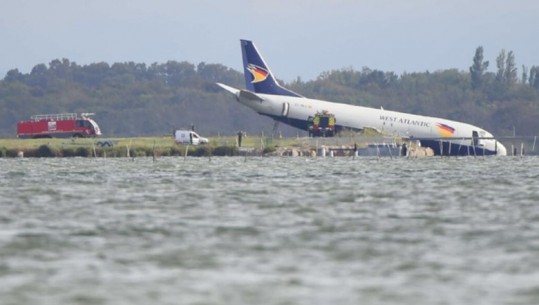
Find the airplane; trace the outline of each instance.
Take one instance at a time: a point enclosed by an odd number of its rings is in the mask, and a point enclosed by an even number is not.
[[[302,130],[308,130],[310,121],[316,113],[329,112],[335,116],[336,124],[335,131],[348,130],[360,131],[368,128],[377,130],[384,134],[419,141],[422,147],[429,147],[433,150],[435,155],[452,156],[485,155],[492,155],[503,156],[507,155],[506,148],[494,138],[492,134],[481,128],[465,123],[439,118],[380,109],[307,98],[280,85],[252,41],[241,39],[241,43],[246,89],[238,89],[221,83],[217,83],[220,87],[233,94],[239,102],[260,114]]]

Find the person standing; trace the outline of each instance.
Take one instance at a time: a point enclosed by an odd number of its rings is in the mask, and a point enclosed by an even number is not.
[[[243,131],[238,131],[237,135],[237,139],[238,147],[241,147],[242,143],[243,133]]]

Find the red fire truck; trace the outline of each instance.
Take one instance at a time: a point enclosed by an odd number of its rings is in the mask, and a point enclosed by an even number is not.
[[[22,121],[17,124],[17,136],[22,139],[33,138],[51,138],[88,137],[93,137],[101,135],[100,129],[97,123],[88,117],[94,113],[83,113],[79,116],[75,113],[63,113],[61,114],[51,114],[35,115],[28,121]]]

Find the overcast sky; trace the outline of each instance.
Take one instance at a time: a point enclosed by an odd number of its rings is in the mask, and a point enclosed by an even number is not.
[[[0,0],[0,78],[4,77],[7,71],[16,68],[27,74],[35,65],[65,58],[82,65],[98,62],[126,62],[163,63],[170,60],[179,61],[217,63],[242,71],[239,39],[253,40],[277,77],[288,82],[300,76],[304,81],[314,79],[323,71],[345,68],[359,69],[363,67],[399,73],[433,71],[452,68],[466,71],[471,64],[476,47],[483,45],[485,59],[490,61],[489,71],[496,71],[495,58],[502,49],[514,51],[519,72],[522,65],[539,67],[539,1],[534,0],[260,0],[51,0]]]

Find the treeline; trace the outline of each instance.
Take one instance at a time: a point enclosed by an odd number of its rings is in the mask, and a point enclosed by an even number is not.
[[[217,87],[214,82],[221,82],[237,87],[244,87],[243,74],[219,64],[192,63],[170,61],[166,63],[149,65],[130,62],[125,63],[80,65],[65,59],[35,66],[29,74],[20,73],[17,69],[9,71],[0,83],[0,137],[15,137],[17,122],[36,114],[71,112],[93,112],[105,136],[114,137],[159,135],[171,133],[172,129],[194,125],[203,135],[232,134],[242,129],[250,133],[272,132],[272,121],[237,103],[231,95]],[[470,71],[460,71],[451,69],[432,72],[406,73],[402,75],[365,68],[361,70],[345,69],[324,72],[315,80],[305,82],[300,79],[284,85],[308,97],[440,117],[462,121],[483,127],[497,135],[535,135],[539,133],[539,67],[522,67],[522,73],[518,76],[514,53],[502,51],[496,60],[497,72],[488,72],[489,62],[483,59],[483,48],[479,47],[470,61]],[[285,134],[296,134],[297,130],[280,125]]]

